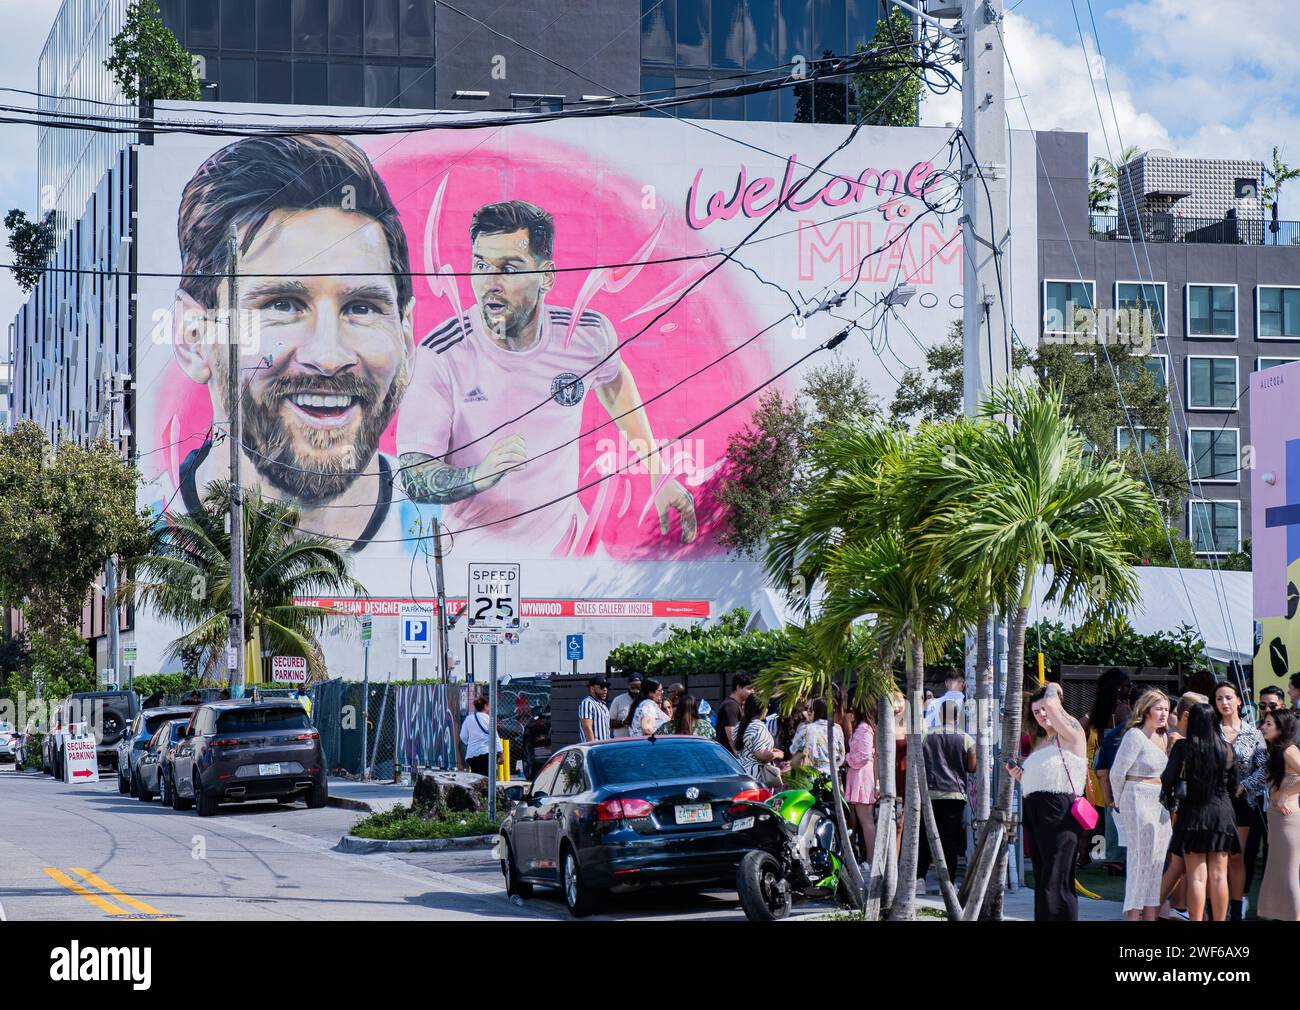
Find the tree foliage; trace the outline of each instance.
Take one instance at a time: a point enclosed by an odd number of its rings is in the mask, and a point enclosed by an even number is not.
[[[762,396],[749,424],[729,437],[726,471],[717,492],[724,511],[724,523],[717,540],[726,548],[751,557],[760,551],[765,537],[787,502],[798,496],[807,480],[807,451],[817,433],[827,425],[855,417],[875,416],[879,404],[850,362],[839,360],[809,371],[796,397],[789,399],[774,390]]]
[[[30,291],[39,280],[45,268],[54,244],[52,211],[39,221],[30,220],[22,209],[13,208],[5,215],[4,223],[9,235],[8,242],[13,261],[11,271],[17,284],[25,292]]]
[[[1094,157],[1090,165],[1089,184],[1089,212],[1095,214],[1107,214],[1115,212],[1115,201],[1118,193],[1120,169],[1140,153],[1136,146],[1130,145],[1122,150],[1118,162],[1113,162],[1101,157]]]
[[[294,598],[337,594],[365,596],[367,590],[350,575],[350,559],[335,539],[298,532],[300,513],[296,505],[245,492],[243,505],[245,540],[244,626],[246,643],[259,633],[263,647],[278,655],[305,657],[312,678],[325,673],[318,633],[338,616],[332,610],[298,604]],[[173,514],[157,529],[150,550],[131,560],[134,576],[120,586],[119,597],[181,626],[186,631],[169,645],[167,657],[182,660],[194,647],[210,655],[228,644],[231,598],[230,535],[225,526],[230,509],[229,483],[218,480],[207,487],[200,512]]]
[[[201,100],[201,89],[191,54],[182,47],[176,37],[165,25],[156,0],[137,0],[128,6],[123,27],[111,41],[112,54],[104,61],[104,66],[112,75],[123,95],[131,102],[141,99],[158,100],[195,101]]]
[[[50,631],[64,625],[77,625],[94,583],[110,555],[136,553],[148,539],[148,514],[136,508],[137,470],[123,463],[117,450],[105,439],[87,447],[71,441],[60,442],[56,450],[38,425],[24,419],[9,433],[0,433],[0,563],[0,597],[23,609],[34,631]]]
[[[871,54],[874,62],[885,65],[883,69],[857,75],[853,78],[853,89],[858,107],[864,114],[864,122],[870,125],[902,127],[918,125],[918,102],[925,96],[920,69],[907,65],[916,59],[913,47],[913,24],[910,16],[900,8],[894,7],[888,17],[878,21],[875,37],[865,46],[859,44],[855,52]]]

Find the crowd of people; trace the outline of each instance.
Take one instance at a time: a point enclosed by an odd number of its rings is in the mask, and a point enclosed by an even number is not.
[[[1018,782],[1025,851],[1032,861],[1036,920],[1072,920],[1078,915],[1076,870],[1097,859],[1125,878],[1124,914],[1127,919],[1239,920],[1244,917],[1258,862],[1265,864],[1256,916],[1289,921],[1300,919],[1300,748],[1296,740],[1300,674],[1292,679],[1291,706],[1281,688],[1264,688],[1254,722],[1236,684],[1205,679],[1174,699],[1154,687],[1138,694],[1125,673],[1115,668],[1098,680],[1095,704],[1080,720],[1066,711],[1061,686],[1049,682],[1027,698],[1021,755],[1005,767]],[[748,674],[736,674],[717,712],[678,683],[667,688],[650,678],[629,680],[627,692],[607,705],[609,681],[593,676],[578,712],[583,740],[668,733],[716,738],[761,785],[778,790],[791,770],[805,765],[840,777],[857,854],[867,864],[874,852],[879,794],[875,706],[856,707],[820,698],[802,702],[788,715],[762,703]],[[953,674],[939,697],[926,697],[922,747],[928,788],[946,866],[955,881],[966,853],[976,752],[963,676]],[[904,796],[907,728],[902,694],[895,697],[895,796]],[[924,895],[933,854],[921,835],[916,891]]]

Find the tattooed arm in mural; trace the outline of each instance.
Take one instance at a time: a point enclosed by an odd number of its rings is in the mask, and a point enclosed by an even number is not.
[[[622,364],[617,375],[609,382],[595,386],[594,393],[620,429],[629,446],[629,464],[633,466],[636,458],[643,459],[650,476],[652,490],[658,486],[663,470],[663,462],[652,434],[650,423],[634,378],[626,364]],[[694,499],[684,486],[674,479],[668,479],[655,493],[654,504],[658,514],[661,534],[669,533],[672,510],[678,513],[682,544],[696,540],[697,528]]]
[[[465,499],[494,487],[510,470],[523,469],[526,459],[526,449],[523,437],[519,435],[508,435],[495,442],[482,461],[475,466],[460,467],[450,466],[434,456],[418,452],[403,453],[400,458],[403,483],[407,495],[414,501],[433,504],[447,504]]]

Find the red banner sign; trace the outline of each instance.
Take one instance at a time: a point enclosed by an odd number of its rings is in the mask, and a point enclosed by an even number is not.
[[[584,617],[706,618],[711,616],[711,600],[589,600],[525,599],[521,601],[522,616],[526,618],[561,618]],[[300,605],[331,609],[344,614],[359,616],[398,616],[402,603],[420,603],[436,610],[436,599],[384,598],[296,598],[295,602]],[[464,598],[447,598],[447,608],[450,615],[458,614],[466,604]]]

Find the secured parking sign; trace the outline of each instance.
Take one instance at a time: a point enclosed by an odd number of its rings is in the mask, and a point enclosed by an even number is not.
[[[400,605],[400,657],[409,658],[433,655],[434,619],[432,607],[419,603],[407,604]]]
[[[95,782],[99,781],[98,762],[95,737],[91,734],[67,736],[64,742],[64,774],[66,783]]]
[[[468,591],[468,628],[473,629],[509,629],[516,630],[520,628],[520,566],[516,563],[470,563],[469,568]]]
[[[290,656],[273,656],[272,661],[272,680],[276,682],[297,684],[302,685],[306,683],[307,667],[307,662],[304,657]]]

